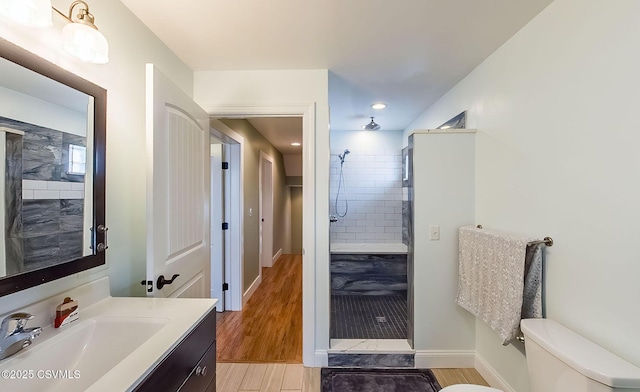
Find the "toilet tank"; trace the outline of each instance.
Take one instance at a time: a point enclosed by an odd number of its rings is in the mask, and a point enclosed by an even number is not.
[[[640,368],[633,365],[612,353],[552,320],[546,319],[526,319],[521,321],[521,328],[525,337],[525,345],[531,392],[609,392],[613,391],[628,392],[640,392]]]

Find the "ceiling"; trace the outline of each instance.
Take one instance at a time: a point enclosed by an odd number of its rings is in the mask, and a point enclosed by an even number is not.
[[[193,0],[178,3],[174,0],[121,0],[124,4],[194,71],[221,70],[329,69],[329,103],[331,107],[331,129],[335,131],[362,129],[372,115],[383,130],[403,130],[427,108],[471,71],[549,4],[552,0],[254,0],[229,1],[215,0]],[[378,101],[386,102],[389,107],[380,111],[371,110],[370,104]]]
[[[302,117],[258,117],[247,119],[251,124],[255,128],[277,149],[284,155],[302,155],[302,150],[301,146],[292,146],[291,143],[302,143]]]
[[[3,78],[1,88],[3,87],[25,95],[63,107],[77,112],[86,115],[88,109],[89,97],[88,95],[47,77],[37,73],[27,68],[2,58],[0,61],[0,75],[9,76]]]

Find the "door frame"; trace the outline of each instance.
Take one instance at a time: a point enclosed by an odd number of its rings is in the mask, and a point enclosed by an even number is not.
[[[219,303],[216,307],[216,312],[224,312],[227,307],[227,295],[223,289],[223,285],[226,281],[226,265],[225,248],[226,236],[224,231],[222,225],[226,218],[225,209],[225,203],[226,181],[224,171],[222,164],[225,158],[225,154],[226,144],[216,136],[209,132],[209,144],[211,149],[210,164],[210,246],[211,250],[210,257],[210,278],[211,284],[210,297],[219,299]]]
[[[316,311],[323,315],[319,320],[328,319],[329,305],[329,298],[318,301],[324,305],[316,310],[316,226],[315,222],[316,208],[315,192],[316,174],[315,166],[316,158],[315,150],[316,118],[316,103],[290,104],[236,105],[222,105],[203,102],[200,106],[212,117],[244,118],[249,117],[303,117],[303,180],[309,186],[303,186],[303,260],[302,264],[303,274],[303,303],[302,308],[303,336],[302,349],[303,363],[307,366],[326,363],[326,349],[320,348],[328,345],[328,323],[322,322],[327,325],[317,326],[316,317]],[[316,329],[326,335],[326,342],[319,344],[316,351]]]
[[[225,282],[229,283],[229,290],[225,297],[225,309],[233,311],[241,311],[243,304],[243,261],[244,257],[243,244],[244,217],[243,212],[244,201],[242,196],[244,191],[244,168],[242,164],[244,157],[244,137],[234,131],[218,120],[211,117],[209,121],[211,135],[222,141],[226,145],[225,159],[229,164],[229,168],[225,176],[225,221],[229,223],[229,229],[225,236]]]
[[[262,151],[260,151],[259,182],[259,219],[259,249],[260,271],[259,269],[260,282],[262,277],[262,267],[272,267],[274,262],[273,257],[273,201],[274,197],[273,186],[273,171],[274,159],[270,156]],[[269,168],[269,173],[265,173],[265,166],[268,162]]]

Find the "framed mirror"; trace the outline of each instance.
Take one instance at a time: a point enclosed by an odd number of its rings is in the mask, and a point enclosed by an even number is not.
[[[0,188],[0,297],[105,264],[106,237],[105,206],[106,90],[0,38],[0,174],[5,182]]]

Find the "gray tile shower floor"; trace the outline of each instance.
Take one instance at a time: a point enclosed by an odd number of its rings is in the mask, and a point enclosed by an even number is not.
[[[330,337],[336,339],[407,339],[407,300],[402,296],[334,295],[331,298],[331,322]]]

